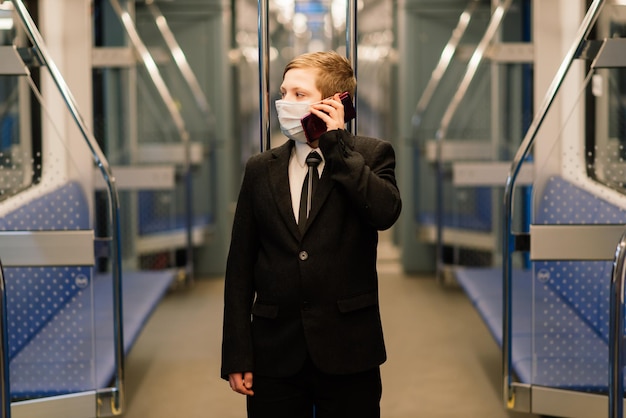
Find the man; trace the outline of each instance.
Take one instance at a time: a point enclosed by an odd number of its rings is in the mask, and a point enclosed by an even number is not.
[[[378,231],[390,228],[400,215],[401,201],[395,178],[395,153],[390,143],[378,139],[354,136],[345,130],[344,109],[339,93],[354,93],[357,84],[349,61],[335,52],[318,52],[298,56],[285,67],[280,99],[276,103],[281,130],[289,139],[284,145],[251,157],[247,164],[236,209],[225,279],[222,375],[236,392],[246,395],[249,418],[312,418],[315,410],[315,418],[379,418],[381,391],[380,366],[386,359],[379,309],[376,264]],[[306,138],[300,120],[309,112],[323,121],[328,129],[317,138]]]

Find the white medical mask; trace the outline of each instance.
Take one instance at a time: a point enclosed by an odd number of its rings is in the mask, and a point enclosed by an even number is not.
[[[301,119],[310,112],[310,107],[311,103],[305,102],[291,102],[283,100],[277,100],[275,103],[281,130],[284,135],[293,140],[302,143],[308,143],[301,123]]]

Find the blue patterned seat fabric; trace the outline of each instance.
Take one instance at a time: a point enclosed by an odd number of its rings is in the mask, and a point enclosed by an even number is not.
[[[513,301],[512,312],[512,364],[518,378],[522,383],[599,393],[607,392],[609,374],[608,366],[609,289],[612,270],[612,261],[542,261],[534,262],[530,270],[514,269],[512,276]],[[550,225],[563,224],[626,224],[626,211],[558,177],[552,177],[547,182],[537,207],[534,223]],[[502,345],[502,279],[503,273],[501,268],[463,268],[457,270],[457,279],[484,320],[497,342]]]
[[[7,299],[10,370],[10,391],[13,399],[26,399],[91,390],[107,387],[114,373],[112,276],[108,274],[95,274],[92,266],[69,266],[65,267],[4,267]],[[0,219],[0,231],[90,230],[89,206],[79,183],[70,182],[29,202]],[[175,276],[171,270],[144,272],[123,271],[124,328],[125,352],[129,350],[156,305],[162,298]]]

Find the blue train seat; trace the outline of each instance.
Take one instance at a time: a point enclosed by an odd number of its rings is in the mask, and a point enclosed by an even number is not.
[[[514,269],[512,273],[512,366],[519,380],[523,383],[592,392],[606,392],[608,385],[608,347],[609,291],[612,263],[608,261],[535,261],[531,269]],[[626,224],[626,213],[619,208],[581,189],[559,177],[553,177],[546,183],[536,214],[535,224]],[[502,345],[503,324],[502,291],[503,273],[501,268],[458,268],[456,278],[482,317],[497,342]]]
[[[441,221],[444,228],[452,228],[480,232],[488,232],[493,229],[492,220],[492,192],[489,188],[483,187],[479,187],[465,192],[471,196],[469,204],[463,207],[451,208],[445,208]],[[428,226],[437,224],[436,213],[427,211],[421,211],[416,217],[419,224]]]
[[[445,194],[445,200],[441,222],[444,228],[460,229],[477,232],[489,232],[493,229],[492,220],[493,216],[492,212],[493,192],[490,187],[477,187],[463,190],[464,201],[459,203],[459,194],[451,184],[444,182]],[[435,196],[426,198],[423,191],[430,189],[417,184],[414,193],[415,198],[414,207],[414,218],[419,225],[428,226],[437,225],[437,215],[434,210],[426,207],[434,205]],[[421,178],[425,176],[421,173],[421,154],[416,150],[413,155],[413,172],[414,178]],[[428,202],[420,203],[420,199],[428,200]],[[451,205],[455,207],[446,207]]]
[[[170,191],[165,192],[161,191],[149,191],[147,190],[138,192],[139,198],[139,234],[144,235],[155,234],[177,230],[184,230],[186,227],[186,219],[182,209],[182,203],[178,208],[172,203],[172,199],[178,199],[182,202],[185,197],[179,197],[175,195]],[[208,226],[212,220],[208,213],[198,213],[193,215],[192,222],[192,227]]]
[[[113,287],[111,274],[96,274],[92,266],[64,267],[4,267],[7,290],[7,299],[11,394],[13,399],[25,399],[64,394],[107,387],[115,371],[113,344]],[[72,230],[89,229],[89,206],[79,183],[70,182],[30,202],[0,219],[0,230],[8,231],[49,230]],[[155,271],[124,271],[122,277],[123,303],[124,351],[129,351],[148,318],[175,278],[173,270]]]

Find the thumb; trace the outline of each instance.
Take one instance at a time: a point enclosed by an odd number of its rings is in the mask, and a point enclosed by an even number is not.
[[[253,376],[251,372],[246,372],[244,375],[244,386],[248,389],[252,388],[253,384]]]

